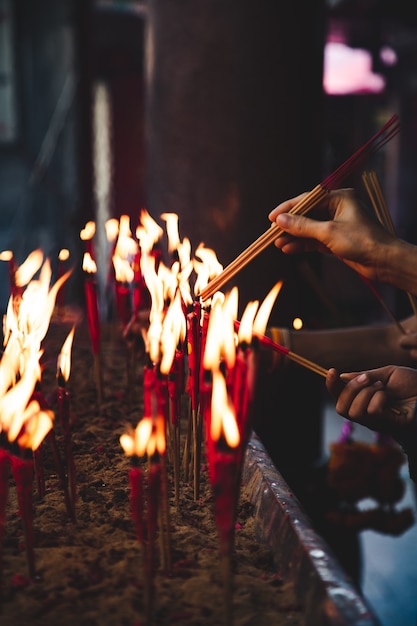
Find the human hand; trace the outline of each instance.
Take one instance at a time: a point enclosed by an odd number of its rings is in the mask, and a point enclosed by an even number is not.
[[[389,434],[400,442],[406,441],[414,424],[414,409],[417,398],[417,371],[413,368],[397,366],[387,366],[371,370],[339,374],[334,368],[329,369],[326,381],[326,386],[329,392],[336,400],[335,410],[341,415],[354,422],[360,423],[372,430]]]
[[[269,215],[269,219],[286,232],[275,241],[275,245],[285,253],[290,254],[305,251],[313,251],[330,252],[341,259],[348,265],[364,276],[370,279],[378,279],[378,270],[385,255],[386,248],[396,239],[378,223],[376,219],[372,220],[361,206],[353,189],[342,189],[329,192],[325,200],[316,207],[314,214],[318,219],[295,215],[289,213],[299,201],[305,198],[306,193],[286,201],[277,206]]]

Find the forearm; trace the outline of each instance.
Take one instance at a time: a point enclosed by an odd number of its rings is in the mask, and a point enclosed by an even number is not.
[[[287,330],[287,347],[294,352],[327,368],[334,367],[340,371],[354,371],[382,366],[388,364],[393,364],[415,366],[415,362],[411,357],[409,351],[399,346],[399,339],[402,333],[395,324],[376,326],[363,326],[324,330],[307,330],[293,331]],[[414,315],[400,322],[406,331],[417,331],[417,321]]]
[[[380,281],[394,286],[417,296],[417,246],[411,244],[403,240],[399,239],[390,246],[381,250],[377,269],[378,277]]]

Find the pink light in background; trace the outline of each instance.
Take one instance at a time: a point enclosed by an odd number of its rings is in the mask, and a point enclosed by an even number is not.
[[[385,87],[385,81],[384,77],[372,71],[372,59],[371,55],[367,50],[350,48],[346,44],[338,42],[328,42],[325,47],[323,73],[323,88],[328,95],[367,94],[368,93],[381,93]]]

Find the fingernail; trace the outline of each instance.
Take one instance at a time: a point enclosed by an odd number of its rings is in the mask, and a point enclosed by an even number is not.
[[[361,373],[356,379],[357,382],[359,383],[366,382],[367,380],[367,374],[365,373]]]

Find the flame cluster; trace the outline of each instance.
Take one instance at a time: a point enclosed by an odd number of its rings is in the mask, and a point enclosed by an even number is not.
[[[52,272],[49,259],[44,259],[42,251],[38,249],[32,252],[14,273],[14,285],[3,321],[3,351],[0,361],[0,432],[4,434],[10,443],[15,442],[22,448],[36,450],[52,427],[54,416],[52,411],[41,406],[38,400],[33,397],[36,386],[41,379],[41,367],[40,362],[43,352],[41,345],[48,330],[58,291],[70,275],[71,270],[64,274],[51,286]]]
[[[260,306],[258,301],[250,302],[245,309],[238,333],[234,330],[238,312],[238,291],[236,287],[226,296],[219,291],[203,306],[199,299],[199,294],[209,281],[221,273],[223,269],[214,252],[202,243],[197,247],[192,258],[190,241],[186,238],[181,240],[178,228],[178,215],[167,212],[160,217],[165,221],[170,261],[169,267],[155,252],[155,246],[164,232],[146,210],[142,210],[140,216],[141,225],[136,229],[137,249],[130,243],[130,250],[140,251],[140,267],[142,276],[150,295],[149,326],[142,330],[147,354],[151,363],[157,366],[160,374],[168,376],[172,370],[176,351],[190,345],[190,340],[187,336],[187,312],[198,303],[203,312],[199,319],[200,337],[204,316],[209,325],[198,369],[202,368],[211,372],[212,387],[211,400],[211,437],[216,440],[223,436],[230,447],[238,446],[241,439],[235,407],[230,396],[230,387],[224,373],[224,363],[228,372],[233,372],[239,343],[252,344],[252,334],[263,334],[271,311],[281,286],[281,282],[276,284]],[[165,451],[163,420],[157,410],[151,415],[144,415],[134,431],[122,435],[120,442],[126,454],[142,456],[156,450]],[[113,261],[119,248],[126,250],[129,246],[119,246],[120,236],[126,241],[132,241],[130,228],[126,228],[122,236],[120,228]]]

